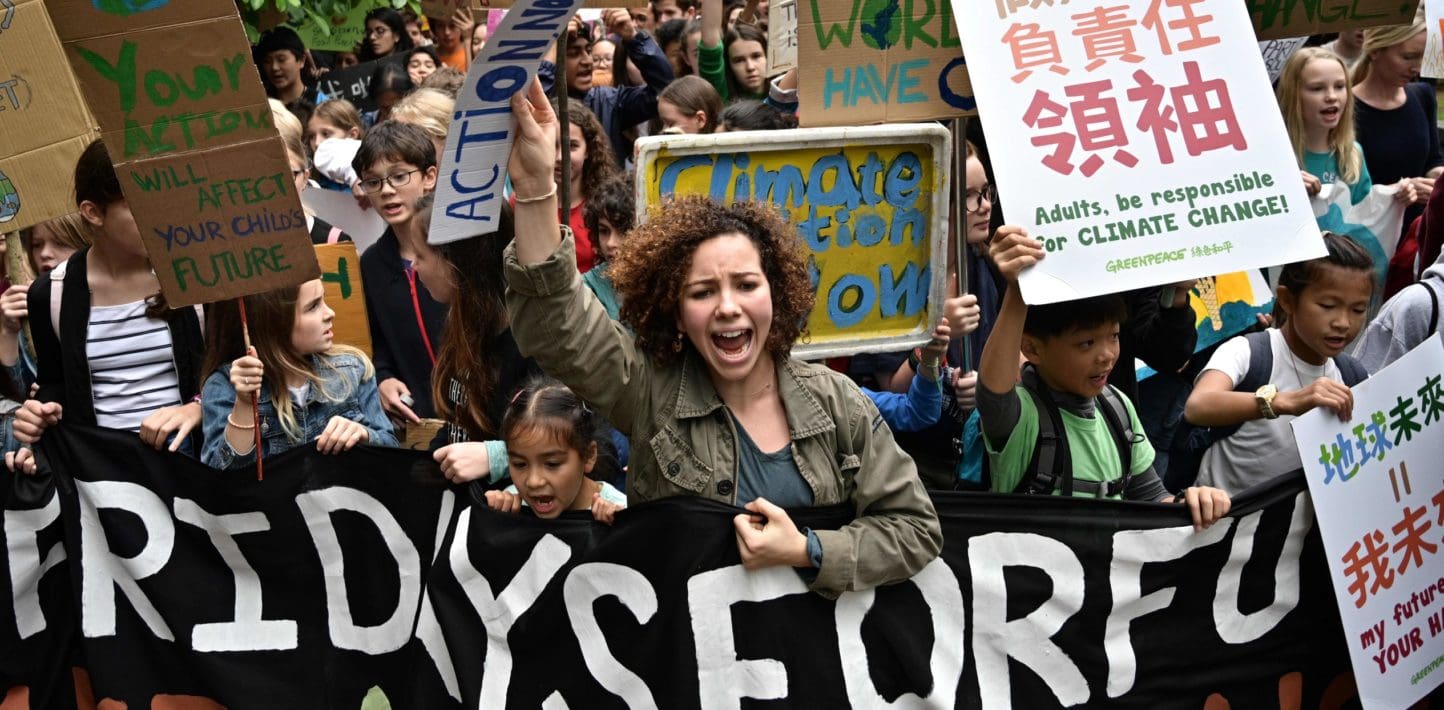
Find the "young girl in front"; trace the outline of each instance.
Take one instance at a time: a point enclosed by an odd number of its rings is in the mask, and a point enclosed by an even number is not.
[[[570,389],[556,381],[536,379],[516,394],[508,408],[502,426],[513,485],[504,490],[486,491],[487,504],[494,509],[515,514],[525,505],[539,518],[554,519],[566,511],[590,510],[596,521],[611,524],[617,511],[626,507],[626,496],[602,479],[611,478],[619,466],[610,451],[611,445],[599,416]]]
[[[201,461],[217,469],[242,468],[253,460],[258,425],[266,457],[315,440],[321,453],[340,453],[364,442],[387,447],[398,445],[390,423],[382,410],[374,370],[366,356],[355,348],[334,344],[332,328],[335,312],[325,304],[321,279],[245,297],[252,348],[244,346],[239,307],[234,300],[215,303],[208,321],[206,371],[211,373],[202,390],[204,444]],[[252,395],[258,392],[259,417],[252,404]]]
[[[1204,454],[1196,484],[1221,488],[1233,495],[1281,473],[1302,466],[1289,421],[1317,407],[1328,408],[1342,420],[1350,419],[1353,405],[1352,392],[1344,383],[1338,360],[1349,356],[1341,354],[1360,332],[1374,289],[1372,260],[1367,252],[1351,239],[1325,232],[1328,256],[1287,265],[1281,270],[1276,297],[1284,316],[1282,324],[1268,332],[1273,357],[1268,383],[1255,391],[1234,391],[1250,369],[1250,341],[1242,335],[1220,345],[1197,380],[1185,408],[1185,418],[1196,426],[1223,427],[1242,424],[1235,433],[1214,443]]]

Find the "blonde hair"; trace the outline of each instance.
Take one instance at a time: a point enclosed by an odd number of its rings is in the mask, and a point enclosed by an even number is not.
[[[304,130],[299,118],[292,113],[279,101],[273,98],[268,100],[272,114],[273,122],[287,151],[298,157],[304,162],[308,162],[308,156],[303,138]]]
[[[1357,183],[1361,177],[1363,162],[1362,155],[1355,142],[1353,90],[1348,80],[1348,66],[1337,54],[1321,47],[1305,47],[1289,57],[1280,73],[1276,94],[1279,105],[1296,159],[1301,169],[1304,164],[1306,130],[1301,103],[1302,95],[1302,72],[1312,60],[1336,61],[1345,75],[1345,94],[1338,124],[1328,132],[1329,152],[1335,156],[1340,179],[1349,184]]]
[[[1404,43],[1418,34],[1426,32],[1425,5],[1421,2],[1418,7],[1412,23],[1405,25],[1390,25],[1370,28],[1365,30],[1360,57],[1354,67],[1351,80],[1355,84],[1361,83],[1368,75],[1372,61],[1372,53]]]
[[[312,119],[319,119],[344,131],[357,130],[358,132],[364,130],[362,118],[356,106],[346,99],[330,99],[318,105],[312,115]]]
[[[441,90],[435,89],[423,88],[416,90],[402,98],[392,109],[390,118],[397,121],[414,125],[422,129],[433,140],[445,141],[455,106],[455,99]]]

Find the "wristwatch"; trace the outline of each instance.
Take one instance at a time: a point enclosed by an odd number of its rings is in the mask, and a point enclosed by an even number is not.
[[[1255,393],[1255,399],[1262,416],[1266,419],[1275,419],[1279,416],[1273,407],[1273,401],[1278,393],[1277,387],[1272,384],[1266,384],[1259,388]]]

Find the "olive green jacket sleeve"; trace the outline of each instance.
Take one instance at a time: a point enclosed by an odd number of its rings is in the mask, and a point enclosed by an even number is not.
[[[918,573],[940,553],[943,539],[935,508],[918,476],[913,459],[900,448],[872,402],[853,385],[846,399],[846,428],[837,431],[842,477],[854,480],[851,500],[855,507],[855,520],[837,531],[814,530],[823,549],[822,566],[809,588],[833,599],[844,591],[860,590],[902,581]]]
[[[504,272],[508,286],[506,297],[512,332],[520,353],[535,360],[548,375],[558,379],[592,405],[620,432],[630,437],[639,416],[647,410],[643,403],[654,371],[648,358],[636,348],[633,339],[609,314],[589,288],[585,288],[575,265],[574,240],[568,229],[561,244],[553,254],[541,263],[524,268],[518,261],[513,243],[504,252]]]

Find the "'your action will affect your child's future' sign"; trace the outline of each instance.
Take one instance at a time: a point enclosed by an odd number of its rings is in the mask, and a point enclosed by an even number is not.
[[[86,0],[49,0],[47,4],[74,72],[97,120],[143,243],[169,306],[178,307],[257,293],[318,278],[320,273],[285,150],[277,134],[235,3],[230,0],[191,0],[143,5],[96,3]]]

